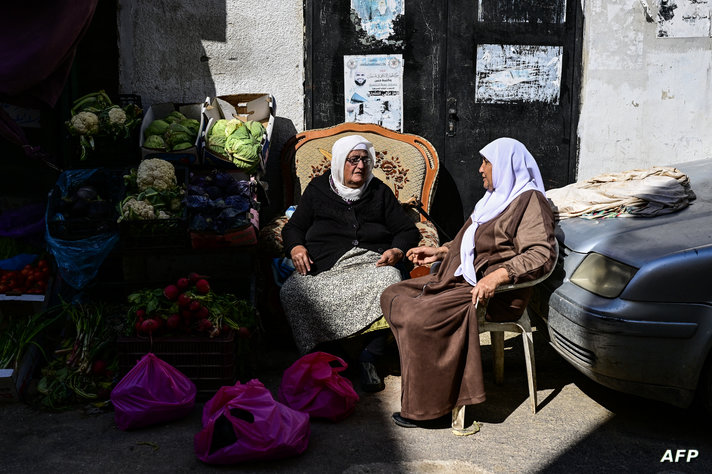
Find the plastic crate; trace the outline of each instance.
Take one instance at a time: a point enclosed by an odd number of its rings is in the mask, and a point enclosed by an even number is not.
[[[195,383],[198,392],[196,397],[201,400],[209,399],[222,385],[233,385],[237,377],[236,354],[236,341],[234,331],[230,332],[224,335],[211,339],[206,336],[198,337],[161,337],[150,339],[146,337],[132,337],[122,336],[117,339],[117,347],[119,363],[119,369],[122,378],[146,353],[151,352],[180,371]]]
[[[187,219],[184,212],[180,218],[161,219],[151,220],[123,220],[119,225],[119,229],[120,241],[123,248],[127,250],[183,249],[188,247],[188,234]]]
[[[137,220],[122,220],[119,224],[119,234],[121,245],[124,250],[130,250],[147,251],[165,249],[185,249],[189,247],[189,242],[187,216],[187,211],[184,207],[180,216],[167,219]],[[188,169],[174,164],[178,186],[186,188]],[[131,191],[127,190],[127,195]]]

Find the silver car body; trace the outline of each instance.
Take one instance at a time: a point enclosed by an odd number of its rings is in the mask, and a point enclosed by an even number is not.
[[[675,213],[650,218],[566,219],[556,224],[561,256],[551,277],[537,288],[529,308],[547,323],[551,344],[567,361],[590,378],[613,389],[682,406],[688,406],[693,399],[701,372],[712,346],[712,159],[673,165],[688,175],[692,189],[698,197],[686,208]],[[571,282],[569,278],[587,255],[594,252],[639,269],[617,298],[607,298],[596,295]]]

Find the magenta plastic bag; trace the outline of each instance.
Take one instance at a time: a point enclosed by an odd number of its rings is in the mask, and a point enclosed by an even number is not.
[[[235,386],[223,386],[204,406],[202,418],[203,429],[195,435],[194,444],[196,455],[203,462],[214,464],[232,464],[244,461],[263,459],[277,459],[299,454],[305,451],[308,445],[310,430],[308,415],[292,409],[274,400],[271,393],[259,380],[254,379],[244,384],[236,383]]]
[[[115,420],[119,429],[124,430],[141,427],[182,418],[190,413],[195,404],[196,388],[195,384],[180,371],[157,357],[152,353],[148,353],[126,374],[111,392],[111,401],[115,408]]]
[[[279,391],[279,400],[293,409],[308,413],[312,417],[329,419],[333,421],[339,421],[350,415],[354,410],[359,398],[353,387],[352,382],[338,373],[349,367],[344,360],[334,355],[323,352],[313,352],[300,358],[284,372]]]

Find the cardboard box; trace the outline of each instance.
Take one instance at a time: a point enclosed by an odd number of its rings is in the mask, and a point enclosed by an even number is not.
[[[39,364],[41,357],[41,352],[36,346],[30,345],[24,355],[17,369],[0,369],[0,402],[10,402],[19,401],[32,378]]]
[[[141,152],[141,159],[159,158],[176,163],[187,165],[192,165],[197,162],[200,154],[199,149],[201,142],[201,137],[204,126],[203,104],[198,103],[194,104],[186,104],[163,103],[151,105],[144,116],[139,135],[139,144]],[[198,120],[200,123],[198,134],[196,141],[192,147],[178,151],[170,152],[159,151],[143,147],[145,140],[144,131],[154,120],[163,118],[175,110],[179,111],[188,118]]]
[[[203,165],[227,169],[238,169],[228,157],[217,154],[207,148],[206,143],[207,136],[215,121],[222,119],[228,119],[237,118],[243,121],[251,120],[260,122],[265,127],[265,133],[261,146],[261,159],[255,174],[265,175],[266,165],[269,154],[272,133],[274,126],[276,104],[273,96],[265,93],[253,93],[251,94],[244,94],[224,95],[213,98],[207,97],[204,103],[202,114],[205,125],[201,145],[203,157],[202,161]]]

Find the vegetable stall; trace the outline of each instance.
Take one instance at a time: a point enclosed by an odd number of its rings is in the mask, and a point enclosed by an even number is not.
[[[179,369],[196,384],[198,397],[209,398],[223,385],[230,385],[251,370],[251,345],[261,332],[255,306],[255,258],[263,180],[274,116],[274,99],[268,94],[239,94],[206,99],[203,103],[185,104],[161,103],[143,109],[139,100],[114,100],[101,90],[76,99],[65,123],[67,140],[73,144],[73,166],[61,172],[45,203],[36,203],[37,224],[31,239],[0,236],[0,399],[24,400],[51,411],[84,404],[99,409],[109,406],[110,389],[149,351]],[[0,223],[20,226],[13,212],[29,215],[25,209],[0,209]]]

